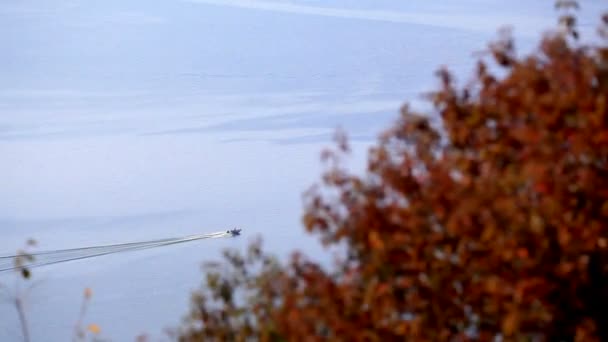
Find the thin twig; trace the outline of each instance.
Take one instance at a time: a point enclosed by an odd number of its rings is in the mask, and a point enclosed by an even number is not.
[[[82,323],[87,309],[88,299],[86,295],[85,295],[82,302],[78,318],[76,324],[74,328],[74,332],[73,341],[78,341],[83,340],[83,332]]]
[[[27,319],[26,318],[23,306],[22,300],[19,295],[17,295],[14,302],[19,318],[23,336],[25,342],[30,342],[29,332]]]

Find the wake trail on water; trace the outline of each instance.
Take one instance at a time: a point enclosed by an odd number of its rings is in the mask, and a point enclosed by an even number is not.
[[[189,242],[199,240],[231,237],[233,235],[228,232],[223,231],[213,233],[192,235],[183,237],[152,240],[125,243],[101,245],[82,247],[76,248],[33,252],[28,254],[34,257],[33,261],[27,263],[26,267],[30,268],[60,263],[89,258],[112,254],[154,248]],[[23,268],[23,266],[16,266],[13,261],[20,255],[6,255],[0,257],[0,273]]]

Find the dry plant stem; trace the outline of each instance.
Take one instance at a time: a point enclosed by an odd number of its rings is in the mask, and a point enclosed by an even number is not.
[[[15,297],[14,301],[15,307],[18,313],[24,341],[26,342],[30,342],[30,339],[27,319],[24,310],[22,298],[19,295]]]
[[[87,298],[85,297],[82,302],[80,312],[76,324],[74,328],[74,336],[73,341],[76,341],[83,340],[82,322],[86,312],[87,306]]]

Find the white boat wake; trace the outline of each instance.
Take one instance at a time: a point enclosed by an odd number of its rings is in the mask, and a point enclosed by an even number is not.
[[[213,233],[193,235],[182,237],[125,243],[104,245],[90,246],[77,248],[36,252],[28,253],[35,258],[32,262],[27,263],[27,267],[30,268],[60,263],[89,258],[111,254],[159,247],[189,242],[199,240],[232,237],[237,236],[229,231],[222,231]],[[0,273],[19,269],[23,267],[15,265],[14,260],[19,255],[6,255],[0,257]]]

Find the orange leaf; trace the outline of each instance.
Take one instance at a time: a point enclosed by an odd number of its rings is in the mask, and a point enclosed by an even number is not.
[[[522,259],[527,259],[529,257],[529,253],[527,249],[525,248],[519,248],[517,251],[517,256]]]
[[[379,235],[377,232],[378,231],[373,231],[369,233],[368,237],[370,245],[371,245],[372,249],[376,249],[381,250],[384,248],[384,244]]]
[[[90,324],[89,326],[88,324],[87,330],[94,334],[99,334],[101,331],[100,327],[96,324]]]
[[[502,326],[502,331],[504,335],[508,336],[512,336],[515,331],[517,330],[518,326],[519,320],[518,316],[516,312],[511,312],[503,319]]]

